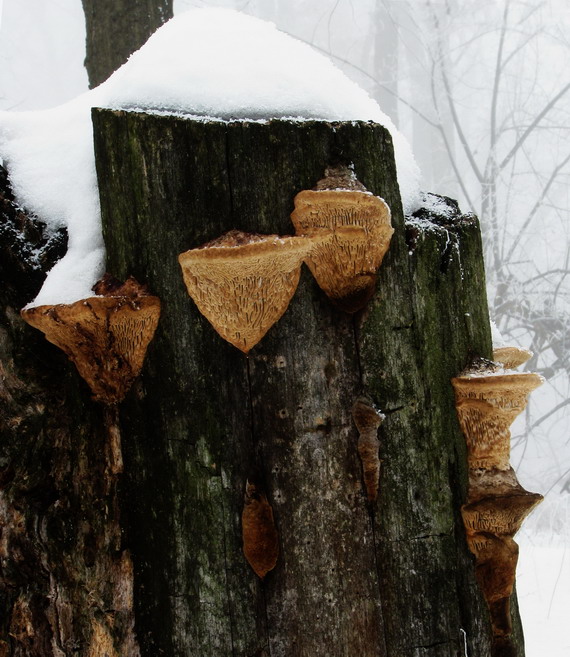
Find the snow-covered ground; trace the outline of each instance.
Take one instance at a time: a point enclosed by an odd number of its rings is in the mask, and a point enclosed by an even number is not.
[[[568,628],[570,604],[570,545],[554,541],[550,545],[544,544],[544,537],[523,534],[517,538],[520,548],[520,554],[517,579],[517,588],[519,604],[525,635],[526,657],[568,657],[570,653],[570,633]]]
[[[516,538],[520,548],[519,562],[517,572],[517,590],[520,609],[525,635],[526,657],[568,657],[570,650],[569,614],[570,608],[570,495],[555,494],[546,497],[545,501],[529,517]]]

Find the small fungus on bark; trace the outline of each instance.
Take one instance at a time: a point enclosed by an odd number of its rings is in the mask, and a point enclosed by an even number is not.
[[[353,171],[344,165],[336,168],[328,168],[323,179],[319,181],[314,189],[299,192],[294,199],[295,208],[291,216],[297,235],[329,238],[319,240],[308,256],[306,262],[321,288],[336,306],[348,313],[355,313],[366,305],[374,293],[377,271],[389,246],[393,232],[390,209],[384,200],[372,194],[357,180]]]
[[[379,482],[381,461],[379,457],[379,450],[378,429],[385,417],[367,402],[359,399],[354,404],[352,410],[353,419],[359,433],[358,450],[362,465],[364,483],[368,501],[373,502],[377,499]]]
[[[298,284],[303,260],[312,247],[313,241],[306,237],[282,237],[275,235],[262,235],[232,230],[213,241],[181,254],[179,259],[188,293],[219,335],[246,354],[254,347],[285,312]]]
[[[494,349],[493,354],[493,360],[501,364],[506,369],[515,369],[529,360],[533,354],[531,351],[514,346],[505,346]]]
[[[278,535],[274,520],[272,508],[262,490],[254,483],[247,481],[244,498],[244,506],[242,514],[242,527],[243,549],[245,557],[256,574],[262,579],[275,567],[279,553],[279,546]]]
[[[107,274],[93,289],[96,295],[70,304],[42,305],[21,310],[21,315],[27,323],[43,332],[47,340],[63,350],[76,366],[79,373],[90,387],[95,400],[107,405],[114,405],[122,400],[141,370],[148,345],[156,330],[160,314],[160,300],[151,294],[131,276],[123,285]]]
[[[459,421],[467,442],[469,464],[470,468],[492,468],[505,469],[509,468],[510,450],[510,426],[526,406],[529,393],[542,384],[544,380],[540,375],[533,373],[503,372],[488,371],[467,373],[451,380],[455,390],[456,406]]]

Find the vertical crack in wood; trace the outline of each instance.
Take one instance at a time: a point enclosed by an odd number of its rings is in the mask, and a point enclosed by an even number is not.
[[[358,379],[360,384],[361,390],[364,390],[364,376],[361,359],[359,336],[359,323],[361,319],[361,313],[352,315],[352,322],[353,336],[356,356],[356,360],[358,372]]]
[[[248,394],[250,417],[251,436],[252,442],[255,448],[255,459],[259,461],[264,472],[265,472],[264,465],[263,455],[259,449],[256,438],[254,412],[252,386],[252,382],[250,357],[246,355],[246,367]],[[271,657],[271,645],[269,639],[269,629],[270,625],[267,599],[265,587],[261,586],[261,593],[263,601],[263,605],[265,625],[265,637],[268,655],[268,657]]]
[[[384,614],[384,602],[385,600],[381,586],[381,573],[380,560],[378,550],[378,538],[376,529],[375,504],[368,504],[367,508],[372,540],[372,547],[374,563],[374,568],[376,576],[376,585],[380,602],[381,631],[384,648],[387,644],[386,635],[386,628],[383,620]],[[360,345],[359,326],[362,319],[362,313],[357,313],[352,316],[352,320],[353,336],[360,389],[364,391],[364,370],[362,366],[361,352]]]
[[[115,477],[123,472],[122,442],[121,435],[118,406],[114,404],[110,405],[104,405],[103,414],[107,440],[106,445],[107,455],[106,453],[108,467],[107,470],[111,477]]]
[[[232,656],[235,655],[235,620],[231,602],[229,578],[228,577],[229,568],[228,563],[228,555],[226,533],[225,529],[222,534],[223,538],[223,545],[224,563],[227,599],[230,631],[230,641],[232,653]],[[224,519],[228,518],[224,504],[224,494],[221,495],[222,512],[222,516]],[[227,523],[224,522],[225,526],[231,527],[231,522]]]

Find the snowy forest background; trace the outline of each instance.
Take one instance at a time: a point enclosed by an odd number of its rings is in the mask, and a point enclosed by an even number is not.
[[[542,374],[548,382],[533,394],[525,415],[514,424],[512,460],[523,487],[546,495],[545,503],[530,518],[519,535],[521,554],[518,581],[519,596],[526,633],[528,657],[567,655],[570,642],[564,625],[570,600],[570,558],[565,558],[570,541],[570,366],[568,349],[570,310],[570,179],[570,9],[565,0],[174,0],[174,14],[199,6],[227,6],[273,22],[282,30],[315,47],[374,97],[409,141],[423,173],[423,189],[458,199],[463,210],[475,212],[481,220],[485,246],[490,313],[507,343],[531,349],[535,354],[525,368]],[[88,89],[83,61],[85,56],[85,28],[81,0],[0,0],[0,109],[17,111],[55,107]]]

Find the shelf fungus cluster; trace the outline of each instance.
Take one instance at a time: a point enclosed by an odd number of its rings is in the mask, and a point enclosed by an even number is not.
[[[313,190],[304,190],[297,194],[294,200],[295,208],[291,216],[297,234],[318,238],[306,262],[318,284],[336,306],[348,313],[355,313],[366,305],[374,293],[377,272],[388,249],[393,232],[390,209],[383,199],[373,195],[357,180],[352,170],[347,167],[327,168],[324,177]]]
[[[363,308],[374,293],[377,271],[388,248],[393,231],[390,221],[390,210],[384,201],[368,192],[357,180],[352,170],[347,167],[327,169],[325,178],[318,183],[315,189],[302,191],[295,198],[295,209],[290,217],[297,231],[295,236],[264,235],[233,230],[208,243],[180,254],[178,258],[188,292],[200,311],[222,338],[247,354],[283,315],[298,285],[302,263],[306,262],[320,286],[334,303],[345,312],[353,313]]]
[[[510,597],[513,591],[518,554],[518,546],[513,539],[525,518],[535,506],[542,501],[542,496],[525,490],[521,487],[510,464],[510,425],[525,408],[529,393],[544,382],[538,374],[505,370],[501,363],[481,360],[453,380],[458,418],[467,443],[469,470],[469,486],[467,503],[461,508],[469,548],[476,558],[476,576],[490,610],[496,655],[502,654],[500,646],[508,644],[512,630],[510,608]],[[508,354],[500,355],[509,364],[524,362],[518,352],[516,361]]]
[[[43,332],[47,340],[63,350],[76,366],[79,373],[90,387],[95,400],[110,406],[119,403],[124,397],[141,370],[148,345],[154,335],[160,315],[160,302],[158,298],[149,294],[144,287],[131,278],[122,285],[107,274],[94,288],[95,296],[84,299],[71,304],[43,305],[22,310],[21,315],[27,323]]]

